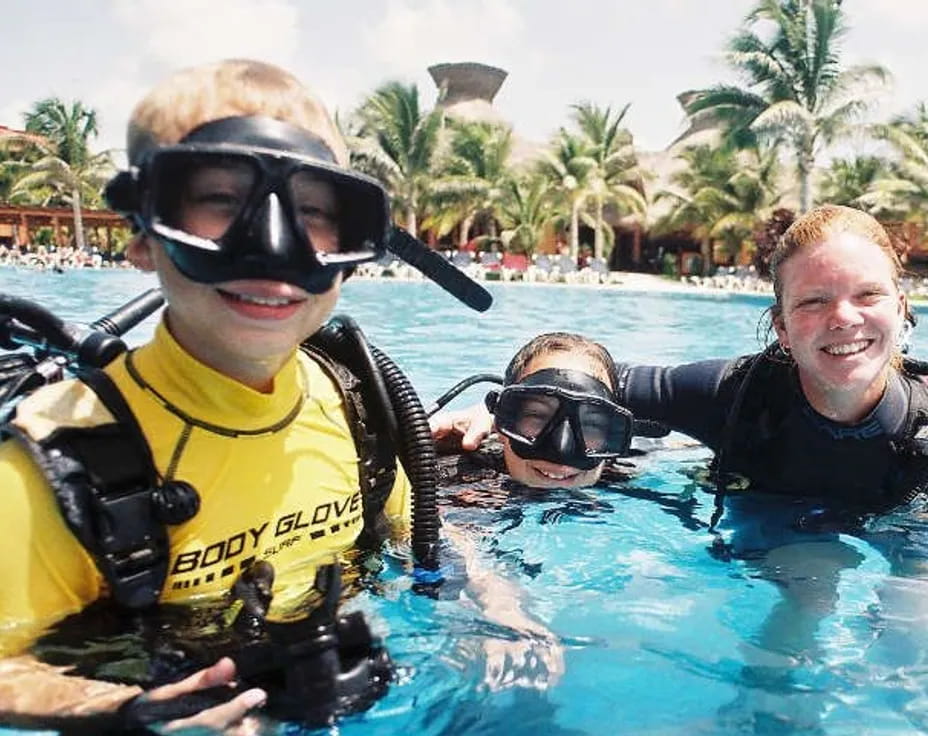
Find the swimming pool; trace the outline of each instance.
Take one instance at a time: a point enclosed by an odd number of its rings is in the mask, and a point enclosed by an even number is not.
[[[368,713],[343,720],[336,731],[346,736],[381,734],[717,734],[908,734],[928,731],[928,590],[919,563],[928,553],[924,522],[890,515],[859,536],[791,535],[782,531],[774,508],[747,531],[779,550],[736,560],[719,553],[707,528],[713,500],[691,480],[708,455],[704,449],[684,446],[651,453],[641,461],[641,474],[627,485],[504,498],[472,488],[466,504],[448,505],[445,515],[474,538],[482,563],[513,583],[522,608],[553,632],[564,651],[565,672],[554,687],[494,689],[486,686],[486,644],[531,644],[518,631],[487,622],[477,607],[448,590],[436,600],[412,592],[410,578],[390,559],[377,592],[362,593],[356,603],[366,611],[402,671],[400,681]],[[406,371],[426,403],[466,374],[501,370],[518,345],[540,331],[559,329],[581,332],[602,341],[618,359],[663,363],[755,352],[757,320],[768,298],[714,294],[655,295],[585,287],[489,284],[496,301],[489,313],[474,314],[427,282],[348,282],[339,310],[354,315],[372,340]],[[61,274],[0,269],[0,290],[33,297],[69,318],[93,319],[155,282],[139,273],[83,271]],[[913,354],[928,357],[928,337],[915,331]],[[460,406],[480,399],[476,388],[455,402]],[[132,335],[139,340],[152,329],[149,324]],[[502,661],[512,678],[524,674]]]

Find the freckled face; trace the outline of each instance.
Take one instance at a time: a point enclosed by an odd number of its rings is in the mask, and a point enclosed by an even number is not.
[[[519,457],[512,449],[509,438],[501,436],[507,470],[513,479],[527,486],[537,488],[575,488],[593,485],[598,481],[603,469],[604,462],[589,470],[583,470],[570,466],[537,459],[527,459]],[[528,363],[520,379],[546,368],[555,368],[580,371],[597,378],[608,386],[611,382],[609,377],[599,364],[585,354],[560,351],[555,351],[540,355]]]
[[[814,406],[816,398],[841,393],[859,396],[863,404],[873,407],[882,395],[896,340],[904,318],[904,297],[896,285],[894,264],[877,244],[850,233],[831,235],[815,246],[800,250],[783,263],[780,272],[782,283],[782,313],[774,325],[781,345],[789,348],[797,364],[803,390]]]

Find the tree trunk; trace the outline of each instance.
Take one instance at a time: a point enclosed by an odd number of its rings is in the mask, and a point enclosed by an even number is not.
[[[812,194],[811,189],[811,175],[814,162],[814,157],[810,150],[800,150],[798,153],[798,167],[800,210],[800,214],[807,212],[811,207]]]
[[[80,251],[84,251],[85,247],[85,243],[82,216],[81,198],[78,188],[72,191],[72,207],[74,226],[75,246]]]
[[[572,206],[570,228],[569,238],[570,256],[576,260],[579,254],[579,214],[581,203],[579,198],[573,202]]]
[[[594,238],[594,257],[598,259],[602,258],[604,254],[603,211],[604,207],[603,202],[599,197],[596,201],[596,228]]]
[[[702,269],[702,275],[706,276],[710,275],[712,266],[713,254],[712,241],[711,237],[707,236],[701,241]]]
[[[417,232],[417,219],[415,205],[410,205],[410,206],[407,212],[406,229],[411,236],[418,237]]]
[[[459,244],[459,249],[463,249],[467,244],[469,240],[469,233],[474,220],[475,216],[472,214],[465,217],[460,223]]]

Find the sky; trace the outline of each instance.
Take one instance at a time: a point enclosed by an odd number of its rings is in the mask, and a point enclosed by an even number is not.
[[[177,68],[228,57],[257,58],[284,66],[313,88],[331,108],[347,115],[382,82],[395,79],[418,84],[422,101],[431,106],[437,93],[426,68],[440,62],[474,61],[502,68],[509,73],[493,105],[526,140],[544,141],[569,120],[570,105],[584,100],[616,109],[632,103],[625,120],[641,150],[662,150],[686,127],[676,97],[680,92],[737,80],[720,58],[725,43],[736,31],[755,0],[357,0],[78,0],[3,0],[4,33],[0,49],[0,125],[22,128],[22,114],[37,100],[50,96],[80,101],[98,111],[101,132],[93,148],[123,148],[123,129],[133,106],[149,87]],[[891,71],[895,82],[874,111],[874,120],[909,111],[928,97],[928,85],[922,82],[928,62],[928,0],[843,0],[851,29],[842,43],[846,63],[881,63]]]

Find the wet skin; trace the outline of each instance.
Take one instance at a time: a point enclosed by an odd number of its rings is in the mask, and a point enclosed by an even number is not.
[[[878,245],[851,233],[831,235],[815,246],[798,251],[781,266],[782,292],[782,315],[773,323],[781,345],[789,349],[797,365],[803,391],[812,406],[823,415],[839,422],[856,422],[864,418],[882,398],[905,311],[905,298],[897,286],[894,264]]]
[[[525,459],[518,456],[512,449],[508,438],[501,436],[506,466],[510,476],[515,480],[529,487],[544,488],[575,488],[589,486],[595,484],[601,475],[604,463],[599,464],[590,470],[583,470],[570,466],[537,459]],[[535,357],[526,367],[520,379],[546,368],[556,368],[580,371],[592,376],[610,386],[609,375],[589,356],[585,354],[560,351],[553,351]]]

